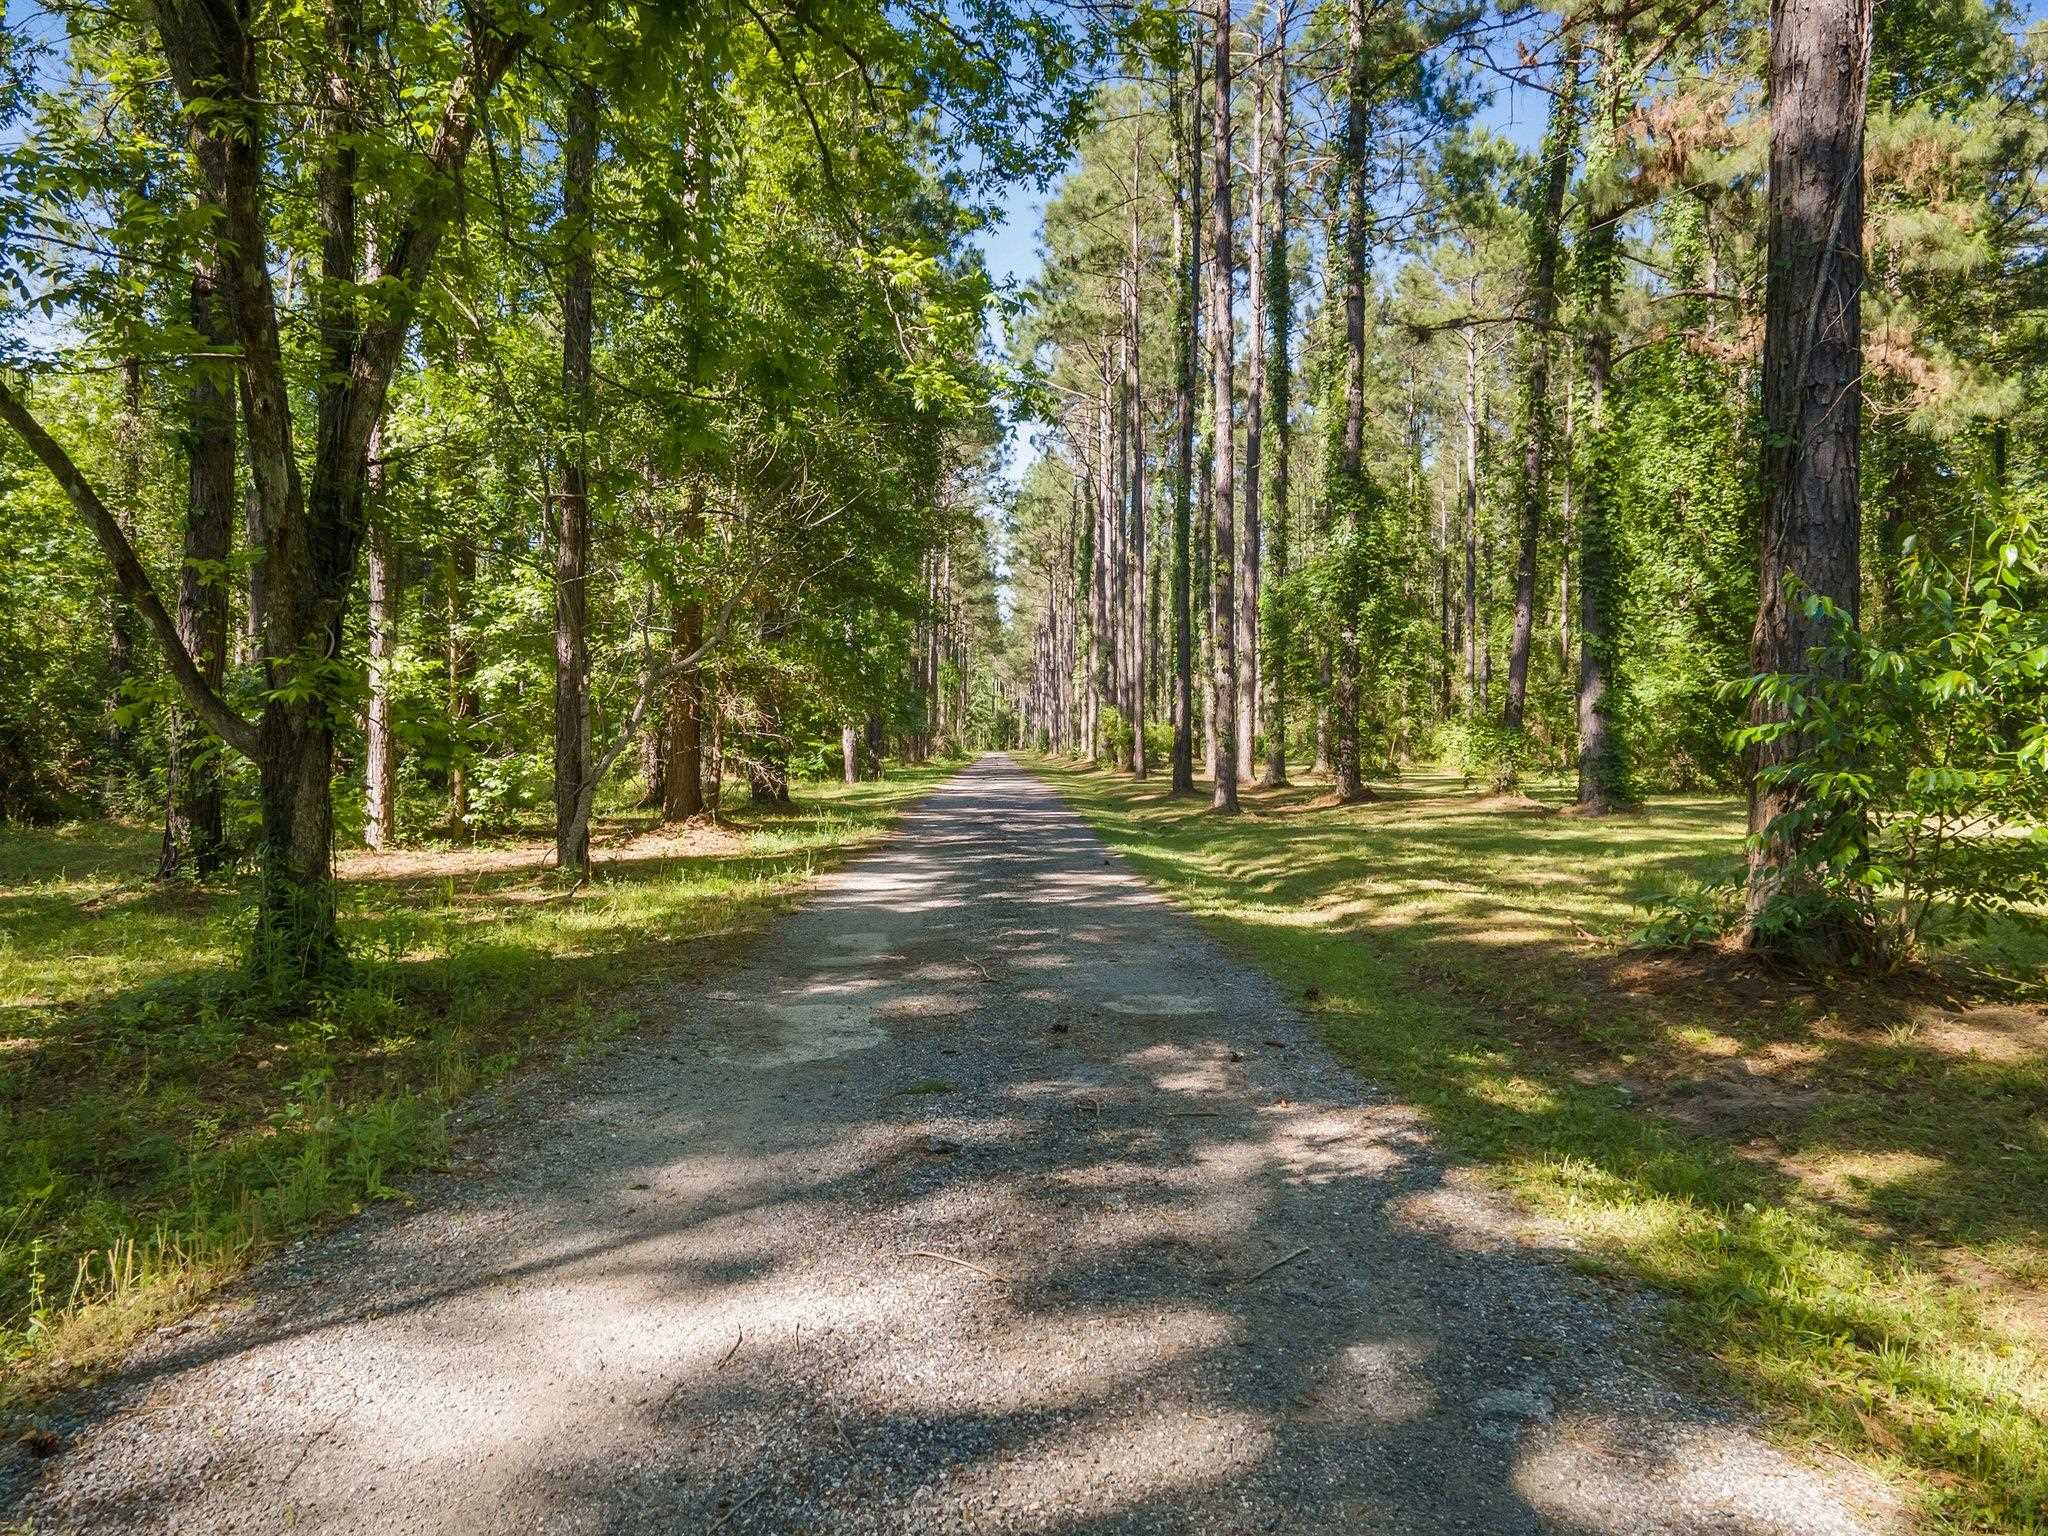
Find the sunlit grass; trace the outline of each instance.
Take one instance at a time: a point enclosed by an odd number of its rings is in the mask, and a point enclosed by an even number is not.
[[[1732,798],[1658,797],[1638,815],[1606,820],[1478,809],[1449,776],[1416,773],[1375,802],[1342,810],[1320,802],[1321,787],[1247,794],[1238,819],[1112,774],[1038,765],[1137,867],[1296,993],[1343,1059],[1425,1111],[1448,1153],[1482,1168],[1571,1233],[1580,1262],[1663,1293],[1675,1334],[1705,1352],[1788,1433],[1810,1435],[1910,1477],[1945,1528],[2048,1530],[2048,1047],[2037,1013],[2016,1008],[1965,1013],[1928,994],[1720,966],[1689,966],[1629,951],[1645,897],[1672,883],[1715,877],[1739,858],[1744,814]],[[2039,935],[2012,924],[1985,940],[1984,968],[2009,974],[2041,951]],[[1958,1046],[1996,1031],[1996,1052]]]
[[[725,831],[599,848],[600,879],[575,890],[541,867],[540,846],[377,860],[343,886],[342,929],[353,959],[347,978],[287,1018],[245,988],[239,965],[247,905],[233,888],[155,887],[153,833],[103,824],[39,830],[0,827],[0,1407],[17,1409],[108,1358],[139,1331],[175,1313],[280,1237],[403,1190],[406,1176],[445,1157],[447,1108],[531,1061],[571,1057],[636,1026],[657,987],[686,986],[738,958],[741,941],[789,902],[815,872],[877,836],[946,769],[899,770],[881,784],[802,786],[795,809],[741,814]],[[600,842],[619,842],[629,829],[613,819]]]

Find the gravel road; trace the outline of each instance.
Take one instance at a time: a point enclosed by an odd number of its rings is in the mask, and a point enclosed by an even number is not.
[[[1765,1445],[1741,1418],[1664,1384],[1645,1352],[1654,1303],[1619,1300],[1571,1272],[1509,1208],[1437,1161],[1415,1116],[1334,1063],[1268,980],[1236,963],[1107,852],[1054,793],[999,755],[982,759],[923,802],[886,846],[831,876],[719,987],[661,997],[643,1034],[576,1074],[531,1080],[464,1144],[471,1169],[271,1260],[228,1302],[143,1344],[121,1375],[65,1408],[61,1455],[0,1462],[0,1526],[50,1532],[911,1532],[1660,1533],[1809,1536],[1894,1530],[1898,1516],[1860,1478],[1807,1466]]]

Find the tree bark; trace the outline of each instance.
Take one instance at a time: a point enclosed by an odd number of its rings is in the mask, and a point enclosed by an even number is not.
[[[1343,164],[1346,202],[1341,253],[1345,334],[1344,414],[1339,469],[1348,522],[1335,635],[1336,686],[1332,712],[1333,792],[1341,803],[1372,798],[1363,778],[1361,736],[1363,664],[1359,627],[1364,596],[1358,585],[1360,518],[1367,493],[1363,460],[1366,246],[1370,211],[1367,181],[1367,69],[1364,0],[1349,0],[1348,15],[1350,73]]]
[[[235,484],[236,422],[232,387],[213,364],[198,365],[188,392],[188,489],[177,619],[178,638],[208,687],[217,693],[224,677],[229,627],[228,592],[225,567],[231,555],[236,508]],[[158,873],[165,880],[182,872],[188,863],[201,878],[217,872],[225,862],[224,787],[218,756],[204,749],[182,704],[172,704],[168,736],[166,816]],[[212,346],[225,344],[227,327],[213,273],[203,268],[191,284],[190,303],[193,329]]]
[[[1122,384],[1123,408],[1127,425],[1128,450],[1126,478],[1130,585],[1128,592],[1128,677],[1126,691],[1130,709],[1132,733],[1130,768],[1135,780],[1147,778],[1145,737],[1146,699],[1145,595],[1147,582],[1146,489],[1141,395],[1139,286],[1141,245],[1136,195],[1131,200],[1124,318],[1126,346]],[[1141,168],[1138,140],[1133,139],[1133,193]]]
[[[1479,400],[1478,383],[1480,343],[1476,332],[1468,326],[1463,334],[1466,362],[1466,382],[1463,408],[1464,438],[1460,485],[1463,532],[1463,597],[1462,620],[1463,660],[1468,707],[1476,711],[1482,704],[1479,675],[1478,550],[1478,470]]]
[[[1214,444],[1213,499],[1214,544],[1213,563],[1215,634],[1211,709],[1215,720],[1216,753],[1213,809],[1227,814],[1238,811],[1236,722],[1238,669],[1234,628],[1234,550],[1235,519],[1233,399],[1234,331],[1231,310],[1233,262],[1231,174],[1231,0],[1212,0],[1216,105],[1212,120],[1213,184],[1211,204],[1210,348]]]
[[[1502,723],[1509,732],[1520,731],[1524,719],[1542,521],[1547,501],[1552,432],[1550,401],[1551,336],[1558,312],[1557,270],[1563,205],[1577,141],[1580,34],[1575,28],[1567,34],[1559,66],[1540,172],[1541,195],[1530,206],[1528,325],[1525,336],[1522,439],[1518,480],[1519,538],[1513,631]]]
[[[841,738],[843,780],[846,785],[854,785],[860,781],[860,732],[857,726],[849,724],[842,727]]]
[[[1281,0],[1274,48],[1272,110],[1273,209],[1264,264],[1264,310],[1270,329],[1270,416],[1274,442],[1271,508],[1273,583],[1284,589],[1290,562],[1291,344],[1293,299],[1288,242],[1290,194],[1287,51],[1292,6]],[[1291,616],[1284,601],[1268,604],[1265,664],[1260,668],[1267,694],[1266,734],[1267,758],[1262,782],[1268,787],[1286,786],[1287,671],[1291,652]]]
[[[1259,721],[1259,589],[1262,534],[1260,496],[1262,487],[1266,358],[1265,269],[1266,247],[1265,140],[1263,125],[1267,89],[1263,78],[1253,92],[1248,175],[1248,216],[1249,310],[1242,536],[1238,545],[1237,600],[1235,650],[1239,665],[1236,711],[1237,777],[1241,784],[1251,782],[1256,772],[1256,738]]]
[[[1860,533],[1861,300],[1863,231],[1863,148],[1872,28],[1871,0],[1774,0],[1771,11],[1769,221],[1764,358],[1763,527],[1758,615],[1752,641],[1752,671],[1757,674],[1813,674],[1821,665],[1815,654],[1828,640],[1829,620],[1806,612],[1803,594],[1829,599],[1852,625],[1858,620]],[[1745,938],[1756,944],[1762,912],[1785,885],[1813,828],[1787,833],[1780,819],[1799,806],[1798,785],[1767,782],[1766,775],[1803,751],[1803,739],[1794,732],[1753,749],[1749,803],[1750,856],[1745,908]],[[1783,709],[1760,696],[1751,710],[1755,725],[1782,723]]]
[[[703,813],[703,673],[701,661],[689,660],[704,643],[702,596],[692,589],[674,606],[672,630],[673,652],[667,706],[669,732],[663,806],[663,821],[681,823]],[[691,542],[701,539],[704,527],[705,491],[700,480],[691,484],[682,537]]]
[[[1201,259],[1201,150],[1199,132],[1201,90],[1200,49],[1193,49],[1194,78],[1190,109],[1196,127],[1184,135],[1178,102],[1174,108],[1177,146],[1185,163],[1189,202],[1185,214],[1178,198],[1174,209],[1177,447],[1171,560],[1174,639],[1174,739],[1171,787],[1175,793],[1193,793],[1193,620],[1191,580],[1199,294]]]
[[[397,743],[393,730],[391,688],[397,647],[398,571],[389,507],[382,505],[384,476],[381,464],[373,463],[366,491],[372,503],[368,510],[368,706],[366,730],[366,808],[364,833],[367,846],[380,850],[396,840]]]
[[[591,234],[591,188],[598,148],[598,100],[595,86],[581,81],[571,86],[562,154],[563,227],[569,250],[563,302],[562,384],[569,441],[559,463],[554,526],[555,616],[554,772],[557,868],[587,874],[590,863],[588,822],[582,811],[584,782],[591,776],[588,682],[589,447],[593,318],[594,258]]]

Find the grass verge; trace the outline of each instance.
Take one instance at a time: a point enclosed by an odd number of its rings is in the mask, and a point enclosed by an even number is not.
[[[248,909],[235,889],[153,884],[154,833],[106,824],[0,831],[0,1419],[17,1416],[111,1360],[140,1332],[178,1313],[278,1240],[401,1192],[404,1177],[445,1159],[449,1107],[529,1062],[570,1057],[634,1026],[633,988],[654,977],[686,985],[735,959],[737,947],[833,862],[884,834],[904,806],[950,771],[928,766],[857,786],[806,786],[795,809],[739,814],[729,825],[665,834],[623,817],[600,823],[597,882],[572,892],[543,870],[544,842],[354,857],[342,863],[343,932],[354,959],[349,977],[292,1017],[280,1017],[244,989],[238,964]]]
[[[1803,979],[1730,962],[1632,950],[1640,900],[1675,882],[1711,876],[1741,849],[1741,806],[1713,797],[1660,797],[1639,814],[1607,820],[1480,806],[1449,777],[1416,774],[1372,804],[1338,809],[1319,800],[1323,786],[1246,793],[1244,815],[1229,820],[1152,785],[1040,758],[1035,767],[1140,871],[1299,996],[1341,1058],[1428,1114],[1447,1153],[1480,1168],[1573,1233],[1584,1264],[1658,1289],[1678,1337],[1706,1354],[1783,1429],[1871,1461],[1917,1488],[1937,1529],[2048,1531],[2048,1017],[2024,1001],[1973,999],[1934,985]],[[1990,935],[1984,959],[2003,972],[2041,963],[2038,935],[2011,929]]]

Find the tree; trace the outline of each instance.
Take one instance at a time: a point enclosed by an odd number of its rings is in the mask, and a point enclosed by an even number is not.
[[[1214,664],[1210,705],[1216,744],[1213,809],[1232,814],[1238,811],[1236,730],[1238,657],[1236,653],[1233,590],[1233,544],[1235,520],[1233,399],[1234,331],[1231,307],[1234,248],[1232,220],[1231,0],[1212,0],[1213,71],[1216,104],[1212,117],[1211,263],[1209,290],[1209,333],[1215,464],[1212,483]]]
[[[596,168],[599,134],[599,97],[596,85],[579,80],[570,89],[562,152],[562,222],[568,262],[563,291],[561,364],[566,446],[559,463],[553,522],[555,589],[554,790],[557,869],[586,875],[590,866],[587,783],[597,776],[591,752],[587,589],[590,540],[590,453],[594,259],[591,225],[591,184]]]
[[[1861,592],[1859,451],[1861,422],[1864,126],[1870,70],[1872,8],[1867,0],[1773,0],[1769,77],[1771,116],[1764,360],[1763,537],[1758,616],[1751,651],[1756,674],[1797,674],[1828,665],[1817,656],[1829,638],[1820,598],[1855,624]],[[1755,751],[1749,811],[1751,842],[1744,931],[1752,943],[1760,937],[1758,917],[1779,893],[1812,829],[1800,822],[1798,783],[1765,772],[1801,750],[1797,733],[1762,740]],[[1784,718],[1774,695],[1759,693],[1751,721],[1760,727]]]

